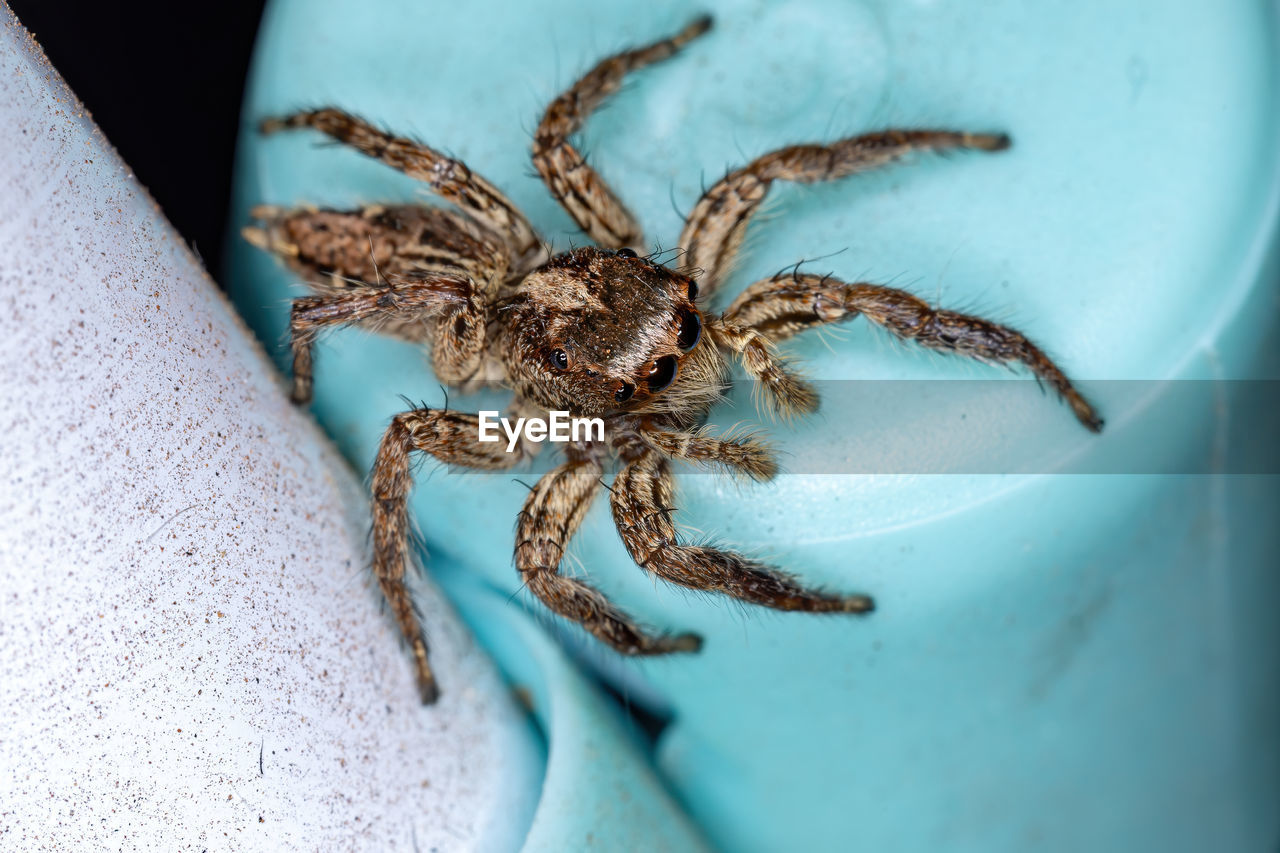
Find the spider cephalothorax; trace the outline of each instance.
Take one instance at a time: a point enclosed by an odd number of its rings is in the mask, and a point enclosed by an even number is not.
[[[678,413],[692,423],[705,415],[722,391],[725,369],[715,346],[701,346],[704,320],[696,304],[697,285],[691,276],[669,269],[626,248],[616,251],[584,248],[556,257],[526,277],[512,296],[496,310],[498,347],[513,388],[523,398],[542,407],[593,416],[615,413]]]
[[[1019,331],[977,317],[931,307],[905,290],[793,271],[755,282],[718,315],[706,307],[733,263],[748,225],[774,181],[810,182],[835,179],[889,163],[912,151],[960,149],[1000,151],[1011,144],[1006,134],[913,129],[874,132],[822,145],[795,145],[765,154],[712,185],[693,209],[680,236],[682,269],[673,269],[637,253],[644,243],[640,225],[569,141],[588,115],[634,70],[671,56],[711,26],[703,17],[670,38],[604,59],[549,106],[534,136],[533,162],[553,194],[598,247],[550,256],[525,216],[497,188],[464,165],[423,144],[388,134],[341,110],[321,109],[263,122],[263,131],[312,127],[424,182],[457,207],[456,212],[415,205],[371,206],[349,211],[258,207],[245,237],[282,257],[306,278],[316,295],[295,299],[291,319],[295,401],[310,401],[314,336],[325,327],[358,324],[429,345],[436,374],[446,382],[464,387],[480,379],[498,379],[516,394],[511,408],[528,413],[555,411],[603,419],[606,436],[565,444],[565,461],[535,484],[517,521],[515,561],[526,588],[551,608],[626,655],[695,651],[702,641],[694,635],[646,631],[588,584],[559,572],[565,548],[600,488],[606,462],[621,461],[608,498],[619,534],[637,565],[669,582],[787,611],[866,613],[874,608],[869,596],[816,591],[784,573],[735,552],[681,543],[672,519],[674,487],[670,459],[713,465],[763,481],[778,470],[769,448],[751,436],[716,437],[701,425],[726,385],[727,361],[736,359],[780,415],[813,412],[818,396],[778,353],[774,344],[800,332],[861,316],[908,341],[990,362],[1021,363],[1064,398],[1084,426],[1097,431],[1103,422],[1058,367]],[[408,512],[412,452],[424,452],[448,464],[493,470],[513,467],[533,453],[527,443],[483,441],[477,415],[422,407],[395,416],[382,439],[372,475],[374,571],[412,649],[424,702],[438,696],[424,638],[403,579],[411,557]]]

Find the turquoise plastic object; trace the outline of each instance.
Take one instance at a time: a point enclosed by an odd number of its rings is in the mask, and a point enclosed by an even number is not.
[[[624,662],[552,621],[520,592],[511,559],[513,523],[532,473],[496,476],[423,471],[413,503],[432,555],[431,569],[510,674],[538,669],[552,685],[572,677],[529,652],[525,609],[631,700],[672,715],[652,757],[668,786],[713,844],[726,849],[1073,850],[1270,850],[1280,834],[1280,633],[1276,477],[1073,475],[1070,470],[1118,470],[1137,448],[1173,471],[1225,471],[1255,408],[1275,402],[1226,394],[1219,404],[1170,416],[1166,400],[1181,380],[1277,377],[1277,20],[1267,4],[826,2],[754,3],[706,2],[717,28],[674,60],[641,73],[586,127],[584,148],[645,224],[649,239],[671,247],[705,179],[774,147],[899,124],[1009,130],[1016,144],[1003,155],[929,158],[828,186],[775,188],[774,216],[753,226],[748,253],[719,299],[798,260],[844,251],[810,268],[899,283],[937,302],[1016,323],[1086,385],[1109,421],[1103,437],[1087,435],[1056,402],[1033,393],[949,400],[932,417],[989,425],[987,446],[944,446],[947,457],[990,453],[1013,436],[1034,435],[1061,452],[1045,473],[1024,475],[784,476],[763,487],[686,475],[677,500],[683,525],[773,559],[818,585],[874,593],[880,610],[867,620],[772,614],[655,584],[627,559],[602,500],[592,511],[568,561],[628,610],[655,626],[704,634],[699,656]],[[247,121],[321,103],[339,105],[456,154],[505,190],[559,250],[584,240],[529,171],[529,134],[547,101],[604,54],[673,32],[693,14],[682,3],[438,3],[275,0],[265,20],[246,106]],[[402,393],[438,406],[444,399],[420,353],[410,346],[350,331],[329,336],[318,353],[315,412],[357,467],[366,468]],[[305,133],[262,139],[245,130],[237,190],[236,224],[253,203],[336,205],[422,198],[423,188],[377,164]],[[595,784],[590,762],[570,763],[545,785],[532,831],[539,845],[575,847],[603,828],[635,847],[680,845],[655,839],[653,815],[671,807],[642,783],[636,797],[654,808],[600,810],[616,787]],[[857,322],[840,334],[799,340],[791,349],[822,379],[999,379],[1005,372],[896,345]],[[236,244],[229,287],[264,341],[283,342],[291,276],[257,252]],[[858,438],[860,412],[832,399],[817,419],[767,428],[782,449],[878,452]],[[566,705],[540,707],[551,755],[599,733],[555,726]],[[713,415],[721,428],[757,417],[745,397]],[[592,745],[636,761],[631,740],[606,732]]]

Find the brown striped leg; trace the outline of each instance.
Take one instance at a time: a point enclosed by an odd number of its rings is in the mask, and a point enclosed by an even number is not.
[[[1055,390],[1085,427],[1097,433],[1105,423],[1097,412],[1074,387],[1063,371],[1023,334],[1010,328],[981,318],[933,307],[906,291],[869,283],[845,283],[832,278],[813,275],[784,274],[752,284],[734,302],[724,316],[730,321],[777,341],[819,325],[843,321],[861,315],[905,340],[911,340],[923,346],[989,362],[1020,363]]]
[[[301,276],[309,288],[321,294],[345,292],[362,285],[382,286],[387,278],[425,269],[466,274],[489,300],[507,277],[510,260],[505,244],[458,212],[418,205],[370,205],[346,211],[309,208],[288,209],[259,205],[250,212],[254,223],[241,231],[247,242],[273,254]]]
[[[485,470],[509,469],[526,457],[525,447],[519,446],[510,453],[506,452],[507,441],[479,442],[479,420],[477,415],[423,408],[396,415],[384,434],[372,472],[374,573],[406,640],[412,649],[422,701],[431,705],[438,696],[438,688],[429,664],[426,642],[404,579],[411,560],[408,500],[412,486],[411,455],[414,451],[426,453],[447,464]]]
[[[467,277],[422,271],[390,278],[383,287],[365,286],[342,293],[298,298],[293,301],[290,323],[291,344],[293,353],[293,401],[302,405],[311,401],[313,386],[313,346],[320,331],[328,327],[356,324],[395,327],[400,337],[431,342],[433,366],[437,375],[447,383],[459,383],[473,376],[480,367],[485,340],[485,314],[483,305],[476,299],[471,281]]]
[[[700,647],[700,639],[694,634],[666,635],[647,633],[595,589],[582,582],[558,573],[565,549],[582,521],[598,489],[602,470],[596,462],[571,460],[542,477],[529,495],[519,518],[515,560],[526,587],[552,611],[583,626],[589,632],[621,653],[631,655],[648,655],[695,651]]]
[[[683,432],[641,430],[639,436],[644,443],[669,459],[680,459],[700,464],[725,466],[732,473],[743,474],[759,482],[771,480],[777,474],[778,465],[769,447],[750,434],[733,437],[712,437],[706,427],[698,430]]]
[[[535,231],[522,212],[491,183],[472,171],[462,161],[451,158],[421,143],[383,131],[355,116],[334,108],[326,108],[264,120],[259,127],[265,135],[285,129],[313,128],[416,179],[424,181],[438,194],[466,211],[505,242],[518,268],[528,269],[540,262],[544,249]]]
[[[646,451],[626,466],[614,481],[611,500],[614,520],[627,550],[638,565],[666,581],[695,590],[717,592],[751,603],[786,611],[865,613],[874,610],[873,600],[864,595],[836,595],[803,587],[793,577],[735,553],[707,547],[680,545],[671,519],[674,482],[667,463],[656,451]]]
[[[711,29],[711,17],[701,17],[673,36],[641,48],[622,52],[603,60],[549,105],[535,133],[533,148],[533,163],[554,197],[596,244],[611,249],[631,248],[643,254],[646,250],[642,228],[616,195],[569,141],[569,137],[578,131],[589,115],[609,96],[618,90],[627,74],[672,56],[687,43]]]
[[[686,251],[685,263],[703,271],[698,283],[704,297],[711,294],[728,276],[750,220],[763,201],[774,180],[805,183],[838,179],[885,165],[913,151],[967,148],[988,151],[1005,150],[1011,143],[1006,134],[977,134],[940,130],[888,130],[849,138],[826,145],[800,145],[783,148],[766,154],[744,167],[728,174],[702,196],[687,220],[680,238],[680,244]]]
[[[819,399],[814,387],[798,376],[767,337],[754,329],[734,323],[723,318],[716,318],[706,324],[705,328],[717,345],[737,355],[748,375],[758,383],[757,387],[763,391],[772,410],[782,417],[812,413],[818,409]]]

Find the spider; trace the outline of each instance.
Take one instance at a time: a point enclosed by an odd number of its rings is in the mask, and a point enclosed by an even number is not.
[[[607,466],[621,465],[609,491],[613,519],[628,553],[639,566],[667,582],[785,611],[870,613],[872,598],[808,588],[795,577],[732,551],[682,542],[672,521],[673,459],[715,466],[762,482],[778,472],[770,447],[751,435],[715,436],[702,424],[727,387],[728,362],[735,359],[763,392],[766,403],[779,417],[812,413],[820,402],[815,391],[780,355],[775,345],[797,333],[861,316],[907,341],[989,362],[1020,363],[1055,390],[1085,427],[1098,432],[1103,421],[1060,369],[1022,333],[984,319],[933,307],[902,289],[791,271],[751,284],[719,315],[705,307],[730,270],[749,224],[774,182],[825,182],[886,165],[911,152],[966,149],[995,153],[1010,147],[1008,134],[919,129],[884,130],[824,144],[785,146],[730,172],[704,193],[686,220],[680,238],[684,265],[675,269],[646,254],[640,224],[570,141],[588,117],[633,72],[671,57],[711,28],[711,17],[699,18],[668,38],[605,58],[550,104],[533,134],[532,161],[550,192],[596,245],[552,256],[526,217],[495,186],[462,163],[420,143],[385,132],[342,110],[325,108],[264,120],[260,130],[313,129],[426,183],[455,208],[380,204],[351,210],[255,208],[245,238],[280,257],[308,280],[315,294],[294,300],[289,325],[293,358],[292,399],[303,405],[312,399],[312,347],[320,330],[355,324],[429,346],[434,372],[449,386],[496,380],[513,391],[512,412],[533,415],[557,411],[604,420],[605,438],[565,443],[564,461],[536,482],[518,517],[514,562],[526,588],[547,607],[625,655],[697,652],[702,640],[693,633],[660,633],[645,629],[590,585],[559,571],[566,547],[600,489]],[[413,453],[427,454],[448,465],[491,470],[508,469],[530,458],[539,448],[523,437],[509,453],[504,443],[480,442],[478,415],[421,406],[394,416],[381,441],[372,471],[373,571],[413,654],[422,702],[433,703],[439,694],[423,632],[404,581],[411,556],[408,505]]]

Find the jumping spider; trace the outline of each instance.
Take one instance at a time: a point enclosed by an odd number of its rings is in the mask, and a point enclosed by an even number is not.
[[[455,205],[455,211],[415,205],[371,206],[349,211],[257,207],[247,240],[283,258],[309,281],[315,294],[292,302],[293,401],[312,399],[312,342],[325,327],[356,324],[429,346],[436,375],[452,386],[496,378],[515,392],[514,410],[535,414],[556,410],[605,419],[606,440],[565,444],[565,461],[536,482],[519,516],[514,559],[525,586],[554,612],[572,620],[624,655],[696,652],[702,642],[696,634],[659,634],[645,630],[592,587],[558,571],[566,546],[595,498],[611,456],[623,464],[609,491],[614,522],[632,559],[665,581],[787,611],[867,613],[875,606],[869,596],[835,594],[805,587],[795,578],[734,552],[680,543],[671,515],[674,486],[669,459],[716,465],[763,482],[778,470],[769,448],[751,437],[716,438],[701,426],[728,383],[726,357],[736,357],[778,415],[814,412],[819,397],[776,351],[776,343],[803,331],[862,315],[904,340],[990,362],[1021,363],[1059,393],[1086,427],[1097,432],[1103,422],[1059,368],[1019,331],[976,317],[933,308],[911,294],[887,286],[791,272],[753,283],[720,315],[705,307],[729,271],[751,219],[774,181],[813,182],[840,178],[887,164],[912,151],[963,149],[996,152],[1010,147],[1008,135],[937,130],[887,130],[820,145],[796,145],[773,151],[728,174],[702,195],[679,236],[686,266],[675,270],[644,256],[644,236],[635,218],[569,141],[590,114],[634,71],[671,57],[712,26],[704,16],[669,38],[606,58],[551,103],[533,135],[533,163],[553,195],[597,246],[552,256],[527,219],[496,187],[461,163],[415,141],[390,135],[343,111],[327,108],[266,120],[262,132],[311,127],[418,180]],[[508,453],[503,443],[480,443],[475,414],[421,407],[394,416],[381,442],[372,473],[374,572],[414,654],[422,701],[429,704],[439,696],[421,629],[404,582],[410,551],[410,455],[417,450],[451,465],[493,470],[515,467],[536,450],[525,441]]]

